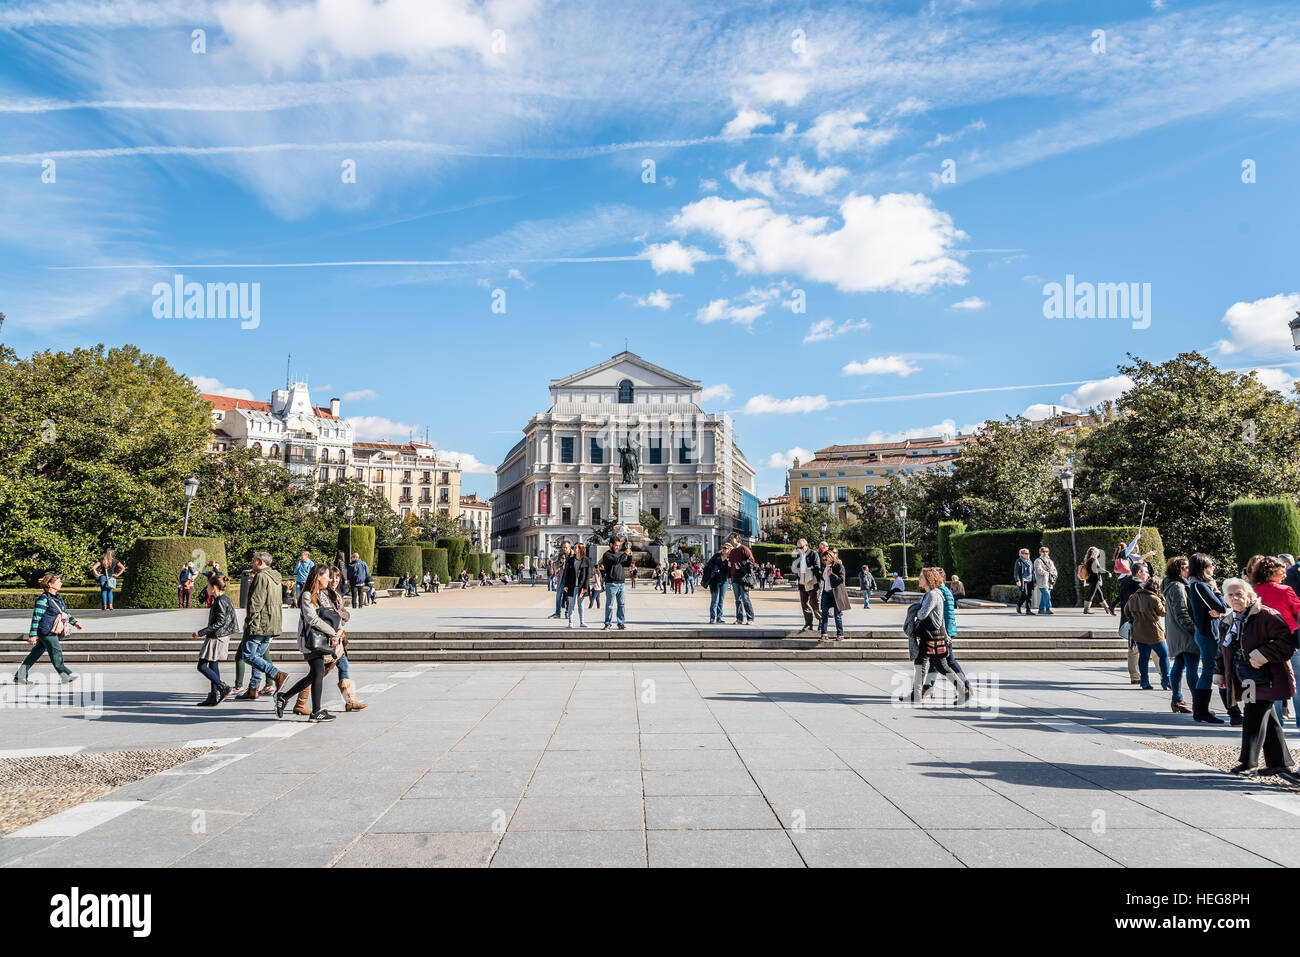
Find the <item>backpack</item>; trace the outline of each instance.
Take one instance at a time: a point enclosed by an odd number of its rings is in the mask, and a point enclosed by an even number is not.
[[[700,584],[704,587],[710,587],[717,575],[721,562],[719,556],[715,555],[706,563],[701,573]]]
[[[1076,573],[1077,579],[1082,582],[1086,582],[1089,578],[1088,568],[1085,563],[1081,563],[1077,566]]]

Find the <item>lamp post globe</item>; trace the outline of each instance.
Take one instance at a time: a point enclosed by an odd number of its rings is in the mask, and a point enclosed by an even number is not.
[[[1072,496],[1075,484],[1075,474],[1068,466],[1061,474],[1060,479],[1063,490],[1066,494],[1071,536],[1072,558],[1074,566],[1078,568],[1078,559],[1075,524]],[[1077,574],[1072,575],[1076,597],[1076,604],[1082,604],[1081,586]],[[1300,313],[1296,319],[1300,322]]]
[[[186,500],[186,507],[183,525],[183,530],[182,537],[187,537],[188,531],[188,522],[192,500],[196,494],[200,483],[196,477],[187,478],[184,484],[184,492]]]
[[[1296,317],[1289,321],[1289,328],[1291,332],[1294,348],[1300,351],[1300,311],[1298,311]]]

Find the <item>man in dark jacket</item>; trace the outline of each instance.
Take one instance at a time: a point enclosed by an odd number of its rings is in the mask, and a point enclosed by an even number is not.
[[[359,553],[354,552],[351,557],[351,562],[348,567],[348,577],[351,593],[352,607],[356,608],[363,604],[366,590],[365,583],[370,577],[370,570],[367,564],[361,560]]]
[[[246,700],[255,700],[259,695],[262,674],[274,683],[275,691],[280,692],[289,675],[273,666],[266,658],[271,641],[279,637],[282,630],[282,604],[283,584],[279,573],[271,566],[272,556],[266,552],[254,552],[251,564],[255,573],[252,578],[246,603],[244,634],[239,650],[239,658],[252,668],[247,690],[237,697]]]
[[[1016,606],[1016,611],[1019,615],[1023,604],[1026,614],[1031,615],[1035,614],[1031,607],[1033,592],[1033,574],[1030,553],[1027,548],[1022,548],[1013,567],[1013,583],[1019,588],[1019,596]]]
[[[611,548],[606,551],[601,559],[601,567],[606,589],[606,604],[603,630],[610,630],[616,601],[618,630],[626,630],[625,607],[625,588],[627,569],[633,562],[631,544],[628,540],[616,539]]]

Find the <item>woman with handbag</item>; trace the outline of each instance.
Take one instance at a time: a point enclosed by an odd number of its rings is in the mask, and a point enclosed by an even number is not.
[[[311,709],[308,720],[314,723],[334,719],[335,715],[321,708],[324,677],[327,669],[327,661],[334,656],[344,635],[341,629],[341,618],[335,609],[330,606],[328,595],[328,575],[324,566],[317,565],[312,569],[299,600],[300,616],[298,630],[298,647],[310,670],[291,687],[275,694],[275,711],[277,719],[281,717],[290,699],[310,687]]]
[[[1218,653],[1219,622],[1229,609],[1216,588],[1214,577],[1215,565],[1213,558],[1205,553],[1194,553],[1189,560],[1190,600],[1193,620],[1195,627],[1194,638],[1200,654],[1200,671],[1193,699],[1193,718],[1197,721],[1214,724],[1225,723],[1209,708],[1214,680],[1215,663]],[[1239,726],[1242,721],[1241,711],[1235,703],[1230,703],[1226,688],[1220,687],[1220,697],[1228,711],[1232,725]]]
[[[220,663],[229,656],[229,636],[240,632],[239,621],[232,603],[225,593],[228,582],[227,576],[215,575],[207,585],[215,593],[209,612],[209,622],[206,627],[193,633],[192,638],[203,638],[204,642],[199,652],[198,671],[210,681],[211,688],[208,697],[200,702],[198,706],[213,707],[220,704],[233,690],[230,685],[223,682],[220,675]]]
[[[1214,666],[1213,683],[1225,691],[1230,702],[1242,701],[1244,706],[1240,763],[1231,770],[1235,775],[1257,771],[1261,749],[1266,763],[1260,774],[1277,775],[1289,784],[1300,786],[1300,776],[1295,773],[1281,722],[1273,708],[1273,703],[1294,696],[1297,684],[1289,662],[1296,647],[1295,638],[1280,614],[1264,605],[1250,584],[1243,579],[1235,578],[1224,582],[1224,594],[1231,610],[1224,618]]]
[[[964,705],[969,698],[966,683],[957,675],[947,661],[950,648],[944,617],[944,602],[941,588],[944,583],[943,570],[927,566],[922,569],[918,582],[925,594],[918,606],[913,621],[913,630],[908,636],[915,648],[914,666],[915,670],[912,701],[918,704],[923,698],[927,671],[932,670],[947,677],[954,685],[958,707]]]
[[[113,595],[117,585],[117,578],[125,572],[127,565],[116,558],[114,550],[110,548],[105,550],[103,557],[92,566],[92,575],[100,587],[101,595],[101,610],[113,610]]]
[[[325,674],[337,667],[339,673],[338,688],[344,699],[346,712],[363,710],[367,705],[356,698],[350,674],[350,664],[346,651],[347,641],[346,632],[341,632],[337,654],[326,659]],[[330,567],[327,572],[327,584],[319,594],[319,608],[329,607],[339,614],[340,628],[345,627],[350,618],[350,611],[346,608],[343,587],[344,576],[338,568]],[[310,689],[304,688],[298,694],[292,713],[310,717],[312,712],[309,703]]]
[[[823,639],[827,637],[828,615],[833,609],[836,628],[835,640],[843,640],[844,636],[842,613],[848,610],[850,606],[846,585],[846,571],[836,548],[832,547],[824,554],[821,596],[821,635]]]
[[[67,613],[66,607],[58,594],[62,586],[62,576],[56,572],[47,572],[41,579],[42,593],[36,600],[31,619],[27,640],[32,649],[20,666],[14,677],[14,684],[34,684],[29,677],[30,669],[44,653],[48,653],[52,664],[65,684],[75,680],[76,675],[64,664],[60,638],[69,635],[73,626],[82,631],[82,625]]]
[[[1102,561],[1101,549],[1093,545],[1087,551],[1082,565],[1087,577],[1084,590],[1086,597],[1083,606],[1083,614],[1091,614],[1091,606],[1094,600],[1098,600],[1106,609],[1108,613],[1112,615],[1116,614],[1116,610],[1107,600],[1102,587],[1102,582],[1106,573]]]

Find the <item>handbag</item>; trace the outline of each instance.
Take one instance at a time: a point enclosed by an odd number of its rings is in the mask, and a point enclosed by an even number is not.
[[[320,629],[308,626],[303,638],[303,653],[307,658],[330,656],[334,653],[333,637]],[[318,608],[317,614],[337,631],[341,623],[341,618],[336,610],[329,608]]]
[[[1132,639],[1132,620],[1126,620],[1120,624],[1118,630],[1119,636],[1127,642],[1131,643]]]

